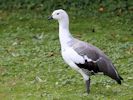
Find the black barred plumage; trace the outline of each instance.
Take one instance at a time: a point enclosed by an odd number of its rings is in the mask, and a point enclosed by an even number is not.
[[[86,59],[84,64],[75,64],[80,68],[86,69],[95,73],[96,73],[100,72],[97,64],[91,61],[92,62],[87,62],[87,61]]]

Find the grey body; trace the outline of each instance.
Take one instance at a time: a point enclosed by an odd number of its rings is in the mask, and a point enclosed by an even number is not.
[[[114,66],[111,61],[101,50],[94,46],[88,43],[81,41],[77,39],[73,39],[73,42],[72,40],[70,46],[80,55],[82,56],[87,55],[87,57],[93,60],[93,61],[97,61],[95,63],[97,64],[98,70],[97,72],[103,72],[104,74],[105,75],[106,75],[117,81],[120,85],[121,83],[122,77],[120,76]],[[92,66],[90,67],[94,67],[96,66]],[[89,65],[88,66],[89,68]]]

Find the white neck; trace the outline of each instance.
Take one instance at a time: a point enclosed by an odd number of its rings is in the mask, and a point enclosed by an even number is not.
[[[66,17],[63,19],[58,21],[59,23],[59,36],[61,47],[62,49],[66,47],[68,47],[68,42],[72,41],[73,39],[73,38],[69,31],[69,19],[70,18]]]

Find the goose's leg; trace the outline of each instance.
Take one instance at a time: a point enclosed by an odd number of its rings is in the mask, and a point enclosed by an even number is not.
[[[90,89],[90,78],[87,80],[85,80],[86,86],[86,90],[89,95]]]
[[[90,89],[90,80],[89,76],[85,74],[82,70],[83,69],[79,69],[78,71],[83,77],[85,81],[86,86],[86,90],[89,95]]]

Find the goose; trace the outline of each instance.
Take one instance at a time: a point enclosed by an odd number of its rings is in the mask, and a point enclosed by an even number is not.
[[[62,57],[66,63],[67,64],[72,68],[78,72],[82,75],[86,85],[86,91],[89,95],[90,91],[90,74],[94,75],[97,73],[102,72],[103,74],[108,76],[113,79],[119,84],[121,84],[121,80],[123,80],[123,79],[118,73],[118,72],[112,63],[112,62],[109,58],[109,57],[104,54],[100,49],[94,46],[93,45],[86,42],[84,42],[73,37],[70,32],[69,29],[69,17],[66,11],[62,9],[58,9],[58,10],[53,11],[52,15],[48,17],[49,21],[50,19],[54,19],[58,21],[59,25],[59,39],[61,47],[61,53]]]

